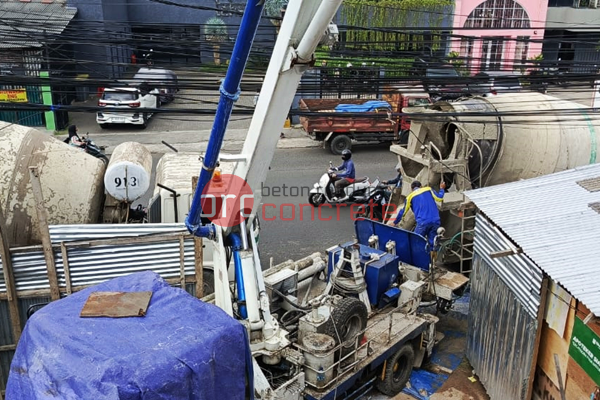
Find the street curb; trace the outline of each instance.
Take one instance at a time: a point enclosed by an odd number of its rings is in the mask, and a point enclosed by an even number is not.
[[[278,141],[277,146],[278,149],[296,149],[317,148],[321,147],[321,143],[308,138],[283,138]],[[207,143],[168,143],[172,146],[180,151],[188,153],[191,152],[202,152],[206,151]],[[241,151],[244,141],[231,141],[223,141],[222,151],[229,153],[236,153]],[[163,154],[173,151],[164,145],[159,143],[160,144],[141,144],[145,147],[153,154]],[[106,154],[111,155],[115,147],[108,147]]]

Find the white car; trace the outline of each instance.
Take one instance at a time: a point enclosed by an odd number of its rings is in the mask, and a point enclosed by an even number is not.
[[[114,88],[105,88],[101,97],[98,102],[98,106],[103,107],[110,107],[111,110],[97,112],[96,120],[101,128],[106,128],[108,124],[131,124],[140,126],[146,128],[149,120],[154,113],[145,110],[150,109],[155,109],[160,106],[159,93],[159,89],[152,89],[129,87],[116,87]]]

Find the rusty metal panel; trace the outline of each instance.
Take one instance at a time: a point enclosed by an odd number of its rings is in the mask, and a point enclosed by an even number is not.
[[[525,400],[529,383],[529,374],[533,360],[537,327],[537,319],[529,313],[526,307],[483,257],[476,253],[473,262],[473,272],[471,276],[471,296],[468,323],[466,355],[485,388],[491,400]]]
[[[126,317],[142,317],[146,315],[149,303],[152,296],[152,291],[144,291],[142,292],[94,292],[90,294],[80,314],[80,317],[109,317],[113,318]]]

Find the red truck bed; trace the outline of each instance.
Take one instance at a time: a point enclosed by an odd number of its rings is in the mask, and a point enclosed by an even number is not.
[[[394,133],[396,122],[392,122],[389,118],[388,112],[385,110],[378,112],[365,112],[357,113],[351,117],[330,115],[335,112],[335,107],[340,104],[362,104],[369,100],[361,99],[300,99],[300,110],[304,112],[327,113],[326,115],[320,116],[300,116],[300,121],[305,131],[309,134],[313,136],[317,133],[346,133],[350,132],[357,133]]]

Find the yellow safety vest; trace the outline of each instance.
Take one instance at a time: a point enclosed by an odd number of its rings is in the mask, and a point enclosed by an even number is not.
[[[411,206],[411,202],[413,198],[425,192],[430,191],[435,201],[440,202],[444,201],[443,200],[442,198],[438,197],[436,193],[430,188],[432,187],[422,187],[417,190],[412,192],[407,196],[403,210],[403,214],[402,218],[400,222],[403,222],[405,217],[406,217],[406,212]]]

